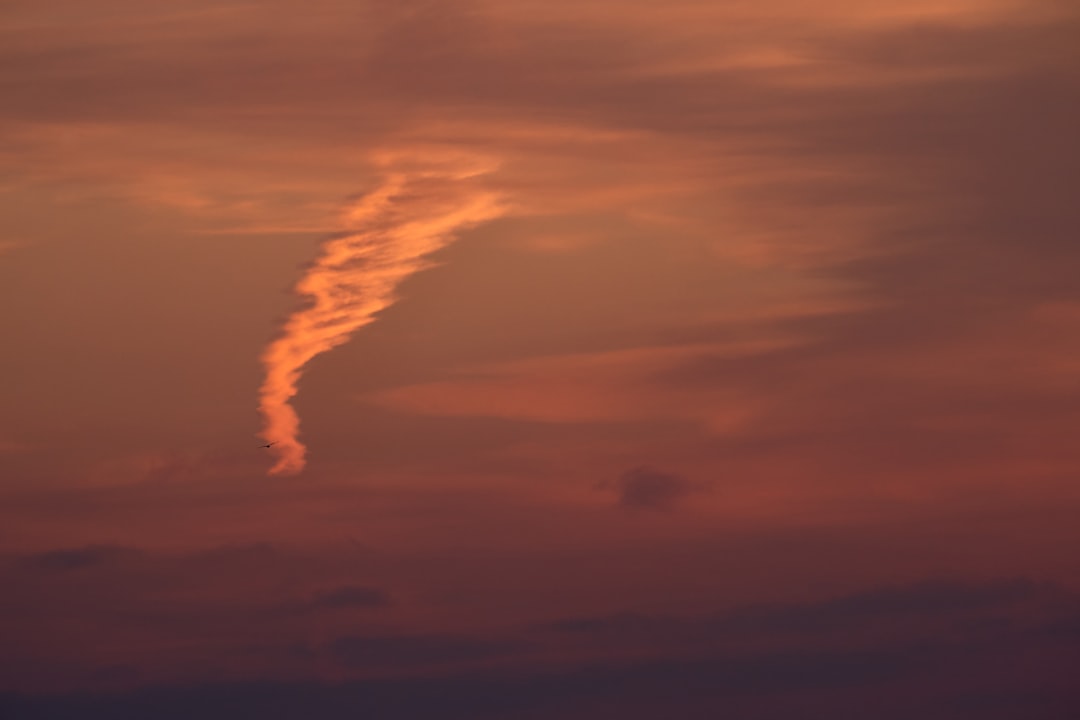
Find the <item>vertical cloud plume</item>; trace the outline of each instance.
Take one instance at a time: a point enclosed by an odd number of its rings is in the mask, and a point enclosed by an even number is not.
[[[306,364],[316,356],[346,342],[354,331],[375,320],[375,314],[396,302],[396,289],[404,279],[427,266],[430,254],[448,245],[460,230],[497,217],[505,212],[497,195],[481,186],[478,179],[494,168],[490,161],[455,153],[390,153],[378,161],[385,171],[382,185],[343,212],[343,233],[323,243],[319,255],[294,289],[307,303],[286,320],[277,338],[268,345],[261,358],[266,374],[260,390],[260,409],[264,422],[261,434],[277,457],[270,474],[293,474],[304,468],[306,448],[298,439],[299,417],[289,402],[297,394],[297,384]]]

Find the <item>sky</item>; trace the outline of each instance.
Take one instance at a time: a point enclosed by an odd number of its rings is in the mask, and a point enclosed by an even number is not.
[[[0,6],[0,713],[3,718],[465,718],[483,720],[851,717],[1064,720],[1080,713],[1074,670],[1080,662],[1080,442],[1080,139],[1080,10],[1065,0],[574,0],[172,0],[4,0]]]

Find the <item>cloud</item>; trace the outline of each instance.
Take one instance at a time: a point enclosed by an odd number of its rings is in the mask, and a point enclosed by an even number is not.
[[[394,411],[436,416],[489,417],[550,423],[629,422],[653,420],[694,420],[717,432],[729,431],[751,420],[760,410],[756,397],[733,387],[716,388],[706,394],[697,389],[692,393],[653,380],[701,355],[723,358],[762,356],[799,343],[799,339],[766,329],[750,333],[750,337],[710,343],[688,343],[550,356],[460,369],[448,379],[379,391],[364,399]]]
[[[354,630],[365,611],[392,612],[390,592],[375,585],[354,581],[358,566],[356,552],[301,552],[265,544],[216,547],[186,552],[167,552],[115,546],[87,546],[0,558],[0,582],[7,590],[0,598],[0,623],[10,641],[0,651],[0,687],[43,688],[60,682],[93,687],[95,669],[109,663],[140,667],[139,677],[128,683],[197,676],[209,667],[234,678],[238,667],[306,667],[311,658],[283,650],[311,645],[310,634],[316,626],[338,633]],[[99,650],[119,636],[139,639],[132,644],[113,649],[104,661]],[[97,640],[71,644],[65,640],[73,635]],[[33,664],[19,661],[37,657]]]
[[[8,240],[0,239],[0,257],[26,247],[28,243],[18,240]]]
[[[428,717],[459,718],[554,717],[584,720],[602,714],[640,720],[669,716],[705,718],[723,715],[779,720],[793,716],[822,720],[866,712],[887,720],[922,717],[944,720],[958,716],[1005,720],[1017,717],[1066,718],[1080,703],[1071,667],[1077,657],[1074,636],[1055,635],[1051,630],[1080,616],[1074,596],[1026,580],[984,583],[921,584],[879,589],[830,600],[777,607],[784,615],[821,619],[822,608],[856,607],[860,618],[838,626],[830,619],[810,641],[790,642],[800,631],[783,622],[788,641],[776,642],[777,625],[745,626],[738,613],[704,621],[683,618],[683,630],[654,619],[645,654],[616,646],[618,634],[633,634],[649,622],[615,617],[607,622],[561,627],[562,634],[593,635],[610,650],[606,656],[560,656],[562,661],[533,665],[514,661],[513,653],[525,645],[470,635],[354,636],[339,638],[331,648],[335,658],[349,668],[379,672],[380,677],[325,683],[289,680],[148,687],[127,692],[0,696],[0,702],[12,717],[45,715],[60,720],[79,717],[203,717],[213,720],[237,715],[339,719],[361,716],[398,720]],[[924,619],[919,629],[888,634],[864,632],[868,618],[879,628],[894,625],[898,613],[914,613]],[[997,613],[1002,622],[987,623],[985,612]],[[663,638],[683,634],[674,647]],[[749,633],[758,640],[748,644],[738,638]],[[695,645],[684,640],[696,637],[705,639]]]
[[[838,639],[873,636],[866,631],[891,631],[894,638],[906,633],[912,641],[937,631],[943,625],[957,625],[967,633],[993,618],[1034,628],[1056,627],[1080,609],[1080,598],[1061,585],[1018,578],[977,583],[952,580],[929,580],[906,585],[880,587],[810,602],[764,603],[742,606],[711,616],[688,617],[622,612],[599,616],[566,618],[541,625],[539,630],[576,635],[595,636],[606,641],[664,641],[675,647],[693,637],[707,644],[719,644],[741,637],[766,636],[799,640],[809,635]]]
[[[20,565],[29,568],[50,571],[63,572],[98,567],[112,560],[135,551],[124,548],[113,546],[88,546],[82,548],[62,549],[24,556],[20,560]]]
[[[633,509],[669,510],[682,498],[700,488],[686,478],[678,474],[665,472],[645,466],[625,471],[614,483],[601,485],[606,488],[612,488],[618,493],[618,501],[621,506]]]
[[[492,183],[529,212],[439,259],[472,259],[430,275],[426,304],[393,336],[419,360],[399,373],[393,342],[328,374],[320,406],[317,377],[309,377],[312,425],[327,433],[327,457],[363,456],[373,437],[409,462],[439,469],[402,484],[422,502],[391,514],[329,490],[319,497],[241,481],[91,495],[85,488],[9,506],[5,539],[60,543],[4,582],[17,641],[4,662],[15,673],[31,656],[78,664],[116,655],[178,683],[194,666],[270,678],[312,671],[276,658],[236,660],[238,645],[306,643],[310,615],[402,621],[401,635],[352,627],[342,650],[355,672],[377,672],[379,652],[410,668],[506,658],[463,630],[433,636],[408,626],[409,606],[372,613],[291,612],[294,607],[375,607],[383,577],[266,548],[190,557],[108,557],[77,544],[139,537],[162,544],[234,538],[363,532],[398,549],[439,546],[453,561],[413,560],[412,580],[475,593],[462,568],[496,591],[463,601],[469,609],[528,614],[548,596],[569,605],[636,585],[658,604],[692,597],[707,582],[715,593],[812,592],[856,573],[909,576],[915,568],[1068,568],[1076,474],[1077,288],[1075,9],[1048,23],[1041,2],[1003,11],[985,2],[855,3],[413,3],[383,18],[382,3],[244,3],[155,21],[153,8],[129,2],[51,4],[5,31],[4,186],[35,192],[108,192],[222,227],[322,229],[346,195],[373,185],[372,149],[442,142],[506,159]],[[1067,647],[1038,645],[1002,608],[1027,589],[936,585],[887,589],[814,603],[762,606],[707,624],[614,616],[604,632],[632,644],[638,632],[678,638],[672,661],[621,656],[593,671],[549,671],[514,682],[489,675],[402,684],[190,687],[126,697],[56,700],[141,717],[220,712],[233,697],[245,708],[324,717],[345,703],[360,717],[378,697],[399,716],[541,714],[547,701],[580,716],[780,717],[873,714],[876,718],[1007,712],[963,695],[1001,696],[1015,716],[1030,716],[1076,696],[1039,683],[1072,658]],[[110,427],[102,407],[135,443],[129,417],[149,418],[168,402],[116,421],[132,380],[97,368],[142,368],[146,388],[161,386],[158,359],[175,369],[180,394],[202,382],[197,362],[131,354],[102,328],[104,314],[76,281],[126,255],[98,250],[98,215],[44,212],[28,210],[28,227],[61,215],[71,220],[56,233],[92,250],[51,265],[12,278],[22,336],[5,335],[20,364],[4,376],[41,378],[18,389],[29,411],[15,425]],[[516,515],[488,496],[459,514],[434,506],[431,484],[456,489],[473,478],[447,470],[515,438],[533,443],[537,453],[497,478],[501,486],[556,497],[560,464],[596,481],[648,457],[660,467],[610,484],[610,493],[632,507],[665,507],[686,498],[686,479],[721,475],[747,497],[679,530],[711,537],[730,528],[815,522],[832,545],[801,529],[765,551],[725,537],[708,552],[619,530],[626,514],[607,512],[602,526],[578,498]],[[241,279],[270,272],[258,258],[293,257],[278,246],[240,251],[218,309],[249,327],[268,299]],[[838,649],[817,636],[854,627],[907,628],[932,615],[944,626],[917,639],[956,663],[950,667],[901,644]],[[167,456],[139,461],[131,476],[172,480],[206,474],[201,464]],[[254,354],[257,342],[222,345],[201,334],[191,356],[210,365]],[[770,288],[791,307],[832,307],[813,316],[760,317],[758,289]],[[724,345],[747,326],[777,330],[778,344],[739,354]],[[750,639],[751,650],[685,650],[707,632]],[[493,248],[510,243],[574,252],[529,254],[518,266],[497,264]],[[90,289],[121,307],[145,295],[105,277]],[[859,685],[859,662],[922,696]],[[365,415],[345,401],[361,390],[401,416]],[[149,321],[189,345],[173,320],[211,317],[151,312]],[[803,636],[804,647],[773,651],[755,643],[763,635]],[[137,257],[116,271],[153,285],[160,277]],[[963,622],[986,614],[1008,626],[975,638]],[[386,482],[361,467],[335,469],[357,486]],[[43,334],[37,311],[83,328]],[[1024,649],[1039,657],[1029,678],[1013,674]],[[191,414],[168,429],[208,418],[200,395]],[[583,636],[604,622],[566,619]],[[560,523],[567,511],[566,534],[533,532]],[[101,393],[67,412],[86,387]],[[60,449],[54,462],[83,466]],[[114,337],[137,335],[121,320]],[[567,449],[594,464],[576,467]]]
[[[384,607],[390,604],[390,598],[384,590],[374,587],[355,585],[345,585],[320,592],[313,597],[308,606],[312,609],[371,608]]]
[[[730,620],[737,624],[745,622],[758,629],[826,632],[839,628],[874,623],[884,623],[906,617],[924,620],[938,617],[975,616],[986,611],[1011,613],[1017,606],[1051,601],[1069,594],[1061,588],[1025,579],[1012,579],[984,584],[963,583],[955,581],[928,581],[908,586],[882,588],[806,605],[765,605],[743,609],[730,615]]]
[[[340,663],[350,668],[386,669],[424,668],[434,666],[467,664],[502,659],[519,653],[528,647],[519,641],[481,638],[452,635],[370,635],[340,637],[333,641],[330,647],[331,653]]]
[[[430,256],[453,241],[461,231],[501,215],[504,211],[496,194],[476,186],[475,178],[490,171],[490,161],[463,153],[448,152],[419,154],[384,152],[388,173],[382,186],[342,211],[344,232],[324,242],[317,257],[297,284],[295,292],[304,299],[305,306],[293,312],[261,355],[266,377],[259,391],[259,410],[265,421],[261,435],[277,458],[270,474],[295,474],[305,467],[306,447],[299,439],[299,418],[291,403],[306,365],[314,358],[348,341],[354,332],[375,320],[377,314],[394,304],[398,287],[405,279],[428,266]]]

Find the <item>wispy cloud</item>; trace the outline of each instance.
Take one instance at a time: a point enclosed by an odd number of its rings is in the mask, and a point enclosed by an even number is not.
[[[290,403],[304,367],[314,357],[346,342],[354,331],[373,321],[377,313],[396,302],[396,289],[404,279],[429,265],[429,256],[452,241],[456,233],[468,227],[497,217],[505,211],[497,195],[479,186],[476,179],[492,169],[490,161],[456,153],[436,155],[389,154],[385,159],[387,173],[382,185],[346,210],[343,216],[344,234],[329,240],[294,290],[309,303],[286,319],[279,337],[269,345],[261,357],[267,373],[260,392],[260,409],[265,421],[262,435],[278,458],[271,473],[297,473],[305,467],[306,446],[299,440],[299,418]]]

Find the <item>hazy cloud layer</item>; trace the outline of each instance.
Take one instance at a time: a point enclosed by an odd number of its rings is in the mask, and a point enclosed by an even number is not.
[[[1077,490],[1080,359],[1080,205],[1080,16],[1072,2],[783,0],[756,2],[582,0],[571,5],[538,0],[175,2],[6,2],[0,38],[0,337],[0,685],[14,717],[211,717],[217,712],[305,717],[812,718],[1053,718],[1075,716]],[[309,462],[298,477],[265,477],[275,455],[258,446],[259,357],[288,317],[310,320],[303,349],[284,368],[277,407],[294,398]],[[392,195],[392,210],[379,217],[384,265],[358,264],[355,208]],[[320,317],[287,290],[325,280],[328,255],[339,278],[311,294],[334,312]],[[404,232],[423,219],[450,218],[432,235]],[[471,197],[485,200],[462,217],[452,210]],[[107,688],[111,697],[61,693]]]
[[[598,661],[566,669],[476,670],[458,675],[424,675],[328,685],[300,684],[215,684],[143,690],[119,696],[77,695],[54,699],[10,695],[3,699],[10,711],[62,718],[107,713],[111,718],[163,713],[219,715],[226,699],[232,713],[272,710],[281,717],[301,717],[312,712],[331,718],[363,713],[375,717],[505,717],[531,711],[584,719],[599,707],[629,717],[654,717],[656,712],[678,708],[700,718],[719,711],[754,713],[755,717],[779,718],[801,706],[806,717],[830,717],[859,708],[897,719],[914,713],[943,718],[976,711],[984,717],[1008,718],[1024,707],[1042,717],[1063,717],[1077,705],[1063,662],[1075,657],[1074,638],[1060,634],[1061,618],[1076,618],[1077,600],[1056,588],[1015,581],[979,586],[927,584],[910,588],[890,588],[816,604],[750,609],[708,621],[617,620],[553,627],[560,632],[586,633],[611,648],[635,637],[657,649],[688,636],[698,639],[692,655]],[[397,637],[343,637],[333,643],[333,653],[342,663],[386,670],[491,659],[513,651],[514,643],[441,636]],[[1019,652],[1027,659],[1021,670],[1011,661]],[[900,621],[906,635],[889,628]],[[940,634],[942,620],[947,621],[947,635]]]

